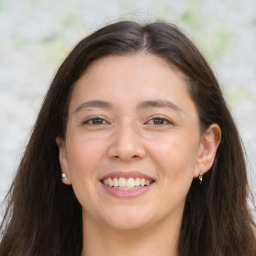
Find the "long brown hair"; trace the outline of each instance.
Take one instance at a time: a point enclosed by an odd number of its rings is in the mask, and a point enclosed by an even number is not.
[[[93,61],[108,55],[132,55],[143,51],[155,55],[159,56],[172,66],[179,70],[187,77],[190,95],[197,107],[202,133],[213,123],[217,123],[222,131],[222,139],[212,168],[205,176],[201,186],[194,180],[188,193],[183,218],[179,241],[179,256],[255,256],[256,252],[254,231],[255,227],[247,202],[249,192],[247,178],[246,167],[239,135],[229,110],[222,95],[218,82],[206,61],[190,40],[173,25],[159,22],[143,25],[129,21],[124,21],[106,26],[85,38],[74,48],[58,70],[46,96],[15,178],[7,197],[8,205],[1,227],[2,240],[0,244],[0,255],[45,256],[80,256],[82,247],[82,226],[81,207],[73,193],[72,187],[63,185],[61,181],[61,171],[58,159],[58,148],[55,142],[57,136],[65,137],[66,119],[69,102],[75,83]]]

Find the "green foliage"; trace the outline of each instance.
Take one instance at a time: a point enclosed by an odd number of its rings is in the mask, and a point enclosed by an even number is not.
[[[30,10],[34,10],[32,9],[36,7],[39,8],[40,8],[44,10],[49,10],[50,12],[50,5],[51,1],[43,0],[25,0],[27,8]]]
[[[253,21],[253,24],[256,28],[256,16]]]
[[[223,90],[225,96],[228,101],[228,102],[231,107],[232,108],[236,107],[240,103],[246,99],[248,100],[250,97],[250,96],[246,87],[242,85],[233,87],[230,85],[226,85],[222,88],[222,92]]]
[[[15,38],[13,41],[13,43],[14,47],[18,50],[20,50],[27,46],[29,43],[27,39],[23,38]]]
[[[196,0],[192,0],[194,1],[189,1],[189,4],[187,9],[180,17],[180,21],[184,23],[189,25],[191,27],[195,29],[201,29],[202,25],[202,21],[198,13],[200,1]]]
[[[36,46],[35,52],[39,60],[49,66],[53,66],[55,65],[65,58],[68,53],[71,49],[71,45],[70,45],[66,42],[60,38],[56,37],[58,36],[54,36],[45,39],[41,41],[41,43]]]
[[[179,22],[184,24],[190,28],[192,32],[192,39],[194,42],[200,49],[207,58],[211,60],[215,60],[220,58],[226,53],[232,49],[234,38],[232,31],[228,27],[225,23],[220,22],[214,13],[208,14],[207,19],[200,14],[200,6],[203,2],[200,0],[194,0],[190,2],[190,4],[185,12],[179,18]]]
[[[231,50],[233,46],[234,42],[234,37],[231,31],[224,25],[221,26],[221,24],[216,24],[216,26],[208,27],[205,26],[201,28],[202,29],[195,32],[196,36],[194,36],[194,41],[195,43],[210,60],[215,60],[220,59],[223,55]]]
[[[7,6],[7,1],[0,0],[0,13],[2,13],[6,11],[7,11],[8,5]]]
[[[80,23],[78,13],[73,9],[67,9],[65,13],[62,16],[61,21],[60,21],[63,27],[66,28],[73,28],[79,24]]]
[[[132,10],[135,2],[135,0],[120,0],[118,1],[122,9],[126,12],[128,12]]]
[[[171,20],[169,19],[174,16],[173,15],[174,12],[169,5],[166,0],[158,0],[153,2],[153,7],[157,17],[160,20]]]

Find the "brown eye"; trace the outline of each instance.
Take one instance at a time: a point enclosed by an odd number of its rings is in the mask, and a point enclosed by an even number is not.
[[[83,121],[83,124],[90,125],[100,125],[109,124],[107,121],[101,118],[97,117],[95,117],[87,119],[84,123]]]
[[[158,117],[150,119],[147,123],[146,121],[146,124],[155,125],[160,125],[158,126],[163,125],[168,125],[172,123],[168,120],[168,119],[160,117]]]

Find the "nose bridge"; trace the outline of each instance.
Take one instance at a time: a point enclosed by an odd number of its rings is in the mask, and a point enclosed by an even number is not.
[[[145,153],[142,142],[142,138],[140,135],[139,129],[135,122],[133,122],[129,119],[125,119],[117,126],[113,138],[110,149],[110,153],[111,157],[119,158],[123,160],[128,161],[135,158],[142,158],[145,154]]]

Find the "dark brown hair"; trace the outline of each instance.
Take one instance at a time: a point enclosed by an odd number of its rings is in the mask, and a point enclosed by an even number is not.
[[[179,256],[256,256],[254,229],[255,225],[247,204],[249,190],[244,156],[238,132],[221,92],[219,85],[211,69],[203,57],[190,40],[173,25],[160,22],[143,25],[129,21],[124,21],[109,25],[99,30],[82,40],[71,52],[58,70],[46,96],[12,186],[8,194],[8,204],[1,228],[2,240],[0,244],[0,256],[27,256],[60,256],[79,256],[82,248],[82,226],[81,207],[73,193],[72,187],[63,185],[61,181],[61,171],[58,159],[58,148],[55,142],[57,136],[65,137],[66,116],[70,98],[75,83],[93,61],[108,55],[132,55],[140,52],[144,52],[158,56],[180,71],[187,77],[190,95],[197,107],[202,133],[212,124],[216,123],[220,126],[222,133],[222,139],[212,168],[205,176],[202,186],[195,179],[188,193],[183,218],[179,241]]]

